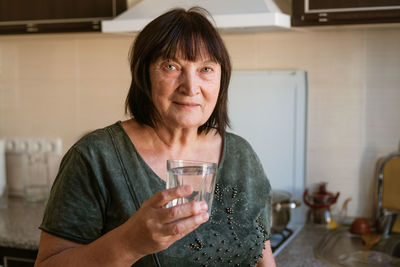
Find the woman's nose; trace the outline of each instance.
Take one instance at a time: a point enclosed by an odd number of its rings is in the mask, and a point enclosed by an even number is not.
[[[184,72],[183,71],[182,78],[181,89],[184,94],[191,96],[197,95],[200,91],[200,86],[196,72],[197,71],[189,70]]]

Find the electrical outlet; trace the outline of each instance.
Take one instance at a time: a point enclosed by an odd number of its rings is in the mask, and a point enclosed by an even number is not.
[[[6,153],[15,154],[22,154],[41,153],[51,155],[61,155],[62,143],[61,138],[22,138],[16,137],[14,138],[6,138]]]

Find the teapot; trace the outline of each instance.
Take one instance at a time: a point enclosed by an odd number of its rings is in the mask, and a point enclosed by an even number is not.
[[[310,208],[308,212],[307,221],[311,223],[320,224],[327,224],[331,222],[331,215],[330,206],[334,204],[337,200],[340,194],[338,191],[335,196],[332,192],[328,192],[326,188],[327,183],[319,183],[310,195],[307,188],[303,194],[303,200],[306,205]]]

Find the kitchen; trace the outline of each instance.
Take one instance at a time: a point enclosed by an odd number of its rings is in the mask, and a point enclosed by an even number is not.
[[[400,39],[400,28],[398,23],[304,27],[294,27],[290,29],[249,32],[229,32],[222,35],[232,59],[234,71],[245,70],[301,70],[307,72],[307,108],[305,188],[319,182],[327,182],[329,191],[341,193],[337,203],[332,209],[332,213],[338,214],[346,198],[353,198],[348,204],[348,217],[371,217],[373,210],[374,171],[377,159],[398,149],[400,133],[400,104],[400,76],[400,53],[398,47]],[[78,139],[87,132],[125,118],[123,107],[130,80],[128,60],[128,50],[134,38],[132,34],[110,34],[95,32],[91,33],[63,33],[4,35],[0,36],[0,138],[16,137],[60,138],[62,142],[61,155]],[[54,179],[60,159],[60,155],[51,157],[50,177]],[[288,254],[283,250],[277,257],[278,266],[297,266],[283,264],[287,260],[279,258]]]

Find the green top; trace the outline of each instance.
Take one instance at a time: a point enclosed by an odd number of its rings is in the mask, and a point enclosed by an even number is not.
[[[140,156],[119,122],[88,134],[71,147],[62,160],[58,174],[54,182],[40,229],[53,235],[82,244],[87,244],[122,224],[139,208],[142,203],[158,192],[165,189],[166,183],[156,175]],[[223,154],[218,168],[217,182],[210,220],[163,251],[142,258],[132,266],[253,266],[261,256],[264,241],[270,239],[270,185],[257,156],[248,143],[243,138],[227,132],[224,137]]]

